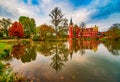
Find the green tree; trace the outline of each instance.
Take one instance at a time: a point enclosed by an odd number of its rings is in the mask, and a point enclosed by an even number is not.
[[[58,26],[62,20],[63,16],[62,12],[61,11],[58,7],[56,7],[50,12],[49,16],[50,16],[52,20],[51,21],[54,26],[55,26],[56,32],[56,36],[57,38],[58,30]]]
[[[19,22],[23,25],[25,34],[27,38],[28,37],[33,36],[33,34],[37,33],[36,32],[36,27],[35,20],[32,18],[31,18],[24,16],[20,16],[19,18]]]
[[[11,23],[11,20],[10,19],[6,19],[4,18],[0,20],[0,27],[2,27],[4,32],[6,36],[7,38],[8,36],[8,29]]]

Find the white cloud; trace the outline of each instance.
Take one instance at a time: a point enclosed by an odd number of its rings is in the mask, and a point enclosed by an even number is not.
[[[92,22],[88,24],[88,27],[90,27],[94,25],[97,25],[99,27],[99,31],[107,31],[110,27],[111,26],[115,23],[120,23],[120,13],[115,13],[111,15],[107,18],[100,20],[96,20],[90,21]]]
[[[43,3],[48,3],[52,1],[53,0],[42,0]]]
[[[18,17],[23,15],[28,16],[33,18],[37,18],[36,19],[41,17],[36,13],[40,12],[37,7],[32,5],[33,4],[29,5],[31,4],[26,4],[22,2],[21,2],[18,0],[12,0],[9,2],[8,0],[4,0],[4,2],[2,1],[0,1],[0,6],[1,6],[9,12],[12,13],[13,17],[14,15],[14,19],[15,17],[17,21],[18,19]],[[38,19],[37,21],[39,21]]]
[[[74,24],[78,24],[83,21],[83,22],[88,22],[87,26],[88,24],[88,26],[92,25],[96,25],[95,24],[99,26],[100,28],[100,30],[105,30],[114,23],[118,21],[119,21],[120,17],[119,18],[120,14],[114,14],[110,16],[109,17],[109,18],[102,20],[95,20],[91,19],[91,15],[95,14],[97,11],[96,7],[100,6],[104,6],[107,5],[110,0],[103,0],[105,1],[97,0],[93,0],[90,5],[84,7],[80,7],[76,9],[74,7],[69,1],[70,0],[59,0],[61,1],[55,0],[57,1],[53,0],[39,0],[39,5],[33,5],[31,1],[32,0],[27,0],[29,1],[28,3],[24,3],[23,0],[13,0],[7,1],[9,0],[3,0],[5,1],[0,0],[0,6],[1,6],[13,15],[13,17],[10,17],[13,20],[18,20],[19,16],[23,15],[26,16],[30,17],[35,19],[37,26],[44,23],[51,24],[50,21],[50,19],[49,14],[52,9],[54,9],[54,7],[59,7],[62,11],[64,15],[64,17],[68,18],[68,21],[72,16]],[[3,16],[8,18],[10,18],[7,16]],[[91,23],[90,23],[87,21],[91,21]]]
[[[75,24],[79,24],[81,22],[85,22],[89,20],[90,20],[90,16],[93,12],[94,14],[94,10],[89,11],[87,8],[81,8],[73,12],[71,12],[67,15],[70,17],[72,17]]]
[[[12,13],[12,14],[16,19],[17,20],[19,16],[23,15],[31,17],[35,19],[37,24],[38,25],[44,23],[50,23],[50,17],[48,16],[51,10],[55,7],[59,7],[62,11],[66,18],[67,17],[69,20],[72,17],[74,21],[74,23],[77,23],[81,21],[85,21],[88,20],[89,16],[89,15],[91,12],[86,9],[82,9],[74,10],[72,5],[68,2],[68,0],[59,1],[59,2],[51,0],[41,0],[43,1],[39,4],[41,5],[36,5],[36,6],[31,4],[30,1],[32,0],[30,0],[28,4],[23,3],[22,1],[16,0],[11,0],[9,3],[8,0],[4,0],[4,2],[0,1],[0,5],[6,9],[11,13]]]

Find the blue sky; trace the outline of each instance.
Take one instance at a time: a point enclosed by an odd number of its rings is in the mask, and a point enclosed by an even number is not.
[[[73,23],[79,25],[79,23],[83,21],[84,22],[86,23],[87,27],[90,27],[95,25],[99,26],[99,30],[102,31],[106,31],[112,24],[116,23],[120,23],[120,0],[9,0],[11,1],[5,0],[0,0],[0,19],[4,17],[7,18],[11,18],[11,20],[16,21],[18,21],[19,16],[28,16],[35,19],[37,26],[44,23],[51,24],[50,21],[50,17],[48,16],[51,10],[55,7],[59,7],[62,11],[65,17],[69,20],[71,18],[73,19]]]

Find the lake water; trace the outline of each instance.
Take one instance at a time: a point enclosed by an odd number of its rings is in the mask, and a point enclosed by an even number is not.
[[[12,52],[11,50],[12,59],[10,60],[9,61],[14,71],[25,76],[27,78],[34,81],[35,82],[120,82],[120,42],[116,42],[110,41],[106,42],[96,41],[84,41],[74,40],[70,40],[66,42],[32,42],[27,44],[21,45],[19,44],[13,45]]]

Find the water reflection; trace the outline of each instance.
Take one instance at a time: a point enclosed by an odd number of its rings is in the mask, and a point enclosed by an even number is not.
[[[28,62],[34,61],[36,58],[37,52],[46,57],[48,56],[52,56],[51,60],[52,60],[51,64],[49,65],[57,71],[62,68],[63,65],[64,67],[64,63],[68,61],[69,57],[72,59],[72,56],[73,54],[78,52],[81,56],[85,54],[86,52],[86,50],[90,50],[94,52],[96,52],[98,49],[98,45],[103,42],[96,40],[85,40],[83,41],[79,40],[75,40],[69,39],[68,42],[44,42],[34,43],[34,45],[28,44],[30,43],[24,44],[19,44],[13,45],[11,53],[12,56],[17,59],[21,59],[21,60],[23,63]],[[113,55],[120,55],[120,45],[117,44],[120,44],[120,41],[107,41],[105,42],[104,43],[104,44],[109,51]]]
[[[37,56],[36,50],[36,46],[32,46],[29,44],[24,44],[26,45],[22,44],[15,44],[17,45],[13,45],[12,49],[11,54],[14,58],[21,59],[21,60],[23,63],[28,62],[30,62],[36,59],[36,54]]]
[[[37,44],[37,51],[43,55],[46,56],[51,56],[54,52],[55,47],[55,43],[53,42],[41,42],[37,43],[34,44]]]
[[[62,66],[64,66],[64,64],[67,60],[68,62],[68,50],[65,44],[59,43],[61,44],[56,43],[55,53],[53,57],[52,58],[52,63],[50,65],[52,68],[56,70],[56,72],[60,70],[61,68],[62,70]]]
[[[79,51],[80,54],[83,55],[85,54],[85,50],[89,49],[87,50],[93,50],[95,53],[98,49],[98,46],[101,42],[97,40],[85,40],[83,41],[79,40],[75,40],[69,39],[69,49],[71,57],[72,59],[72,56],[73,52],[77,53]]]
[[[29,44],[20,44],[14,45],[12,50],[11,53],[13,57],[17,59],[22,61],[22,65],[20,61],[14,60],[10,63],[14,66],[13,67],[17,69],[17,72],[19,72],[23,74],[35,82],[41,82],[39,81],[46,82],[91,82],[118,82],[120,81],[119,79],[120,71],[119,73],[120,63],[120,56],[118,56],[120,51],[119,41],[116,42],[112,41],[102,43],[101,41],[93,40],[88,40],[84,41],[78,40],[73,40],[69,39],[68,42],[34,42],[33,45]],[[16,61],[18,65],[16,67]],[[29,62],[30,63],[25,63],[25,62]],[[33,61],[35,62],[30,62]],[[117,58],[116,56],[117,54]]]
[[[52,59],[52,61],[50,65],[52,68],[56,70],[56,72],[62,69],[62,66],[64,66],[64,64],[67,60],[68,62],[69,51],[65,43],[63,42],[51,42],[53,43],[47,42],[41,42],[37,47],[37,51],[43,55],[46,56],[51,56],[52,55],[51,61]]]
[[[112,55],[117,55],[115,56],[120,55],[120,44],[119,46],[120,42],[120,41],[116,41],[110,40],[112,41],[108,41],[104,42],[105,45],[109,51],[110,53],[111,51]]]

